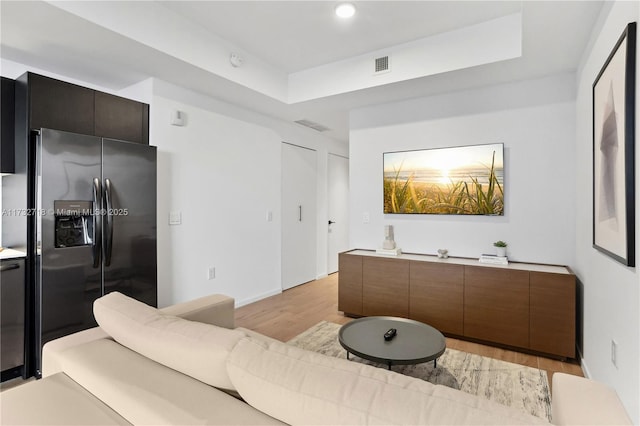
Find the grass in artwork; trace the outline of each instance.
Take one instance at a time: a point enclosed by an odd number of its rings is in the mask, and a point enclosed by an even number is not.
[[[419,180],[415,177],[433,173],[432,169],[403,168],[404,162],[397,164],[391,172],[385,170],[384,187],[384,213],[448,214],[461,215],[504,215],[504,197],[502,179],[498,176],[498,171],[502,172],[502,164],[496,164],[496,150],[491,153],[491,164],[480,168],[476,167],[460,168],[455,171],[454,176],[446,176],[450,173],[442,173],[437,181],[426,179]]]

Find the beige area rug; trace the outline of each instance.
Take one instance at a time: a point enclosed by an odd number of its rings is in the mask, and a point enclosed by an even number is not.
[[[500,403],[550,421],[550,391],[546,371],[451,349],[446,349],[445,353],[438,359],[436,368],[433,367],[433,362],[404,366],[392,366],[393,371],[410,376],[419,378],[433,383],[447,386]],[[322,321],[289,341],[289,344],[308,350],[339,358],[346,358],[346,352],[338,342],[339,324]],[[351,360],[367,364],[387,367],[350,355]]]

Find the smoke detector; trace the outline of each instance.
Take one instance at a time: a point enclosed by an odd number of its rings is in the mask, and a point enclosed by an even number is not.
[[[237,68],[238,67],[242,66],[244,62],[244,59],[239,55],[235,53],[231,53],[230,58],[230,62],[232,66]]]

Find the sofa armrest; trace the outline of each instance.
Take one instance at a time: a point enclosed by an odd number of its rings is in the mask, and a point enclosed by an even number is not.
[[[554,373],[552,379],[552,423],[556,425],[632,425],[631,420],[614,389],[602,383],[581,377],[562,373]]]
[[[111,337],[99,327],[94,327],[89,329],[58,338],[47,343],[43,346],[42,355],[42,377],[46,377],[63,371],[59,357],[62,352],[69,348],[93,341]]]
[[[235,328],[235,323],[234,298],[219,294],[214,294],[189,301],[169,306],[160,310],[163,314],[177,316],[185,319],[209,324],[231,329]]]

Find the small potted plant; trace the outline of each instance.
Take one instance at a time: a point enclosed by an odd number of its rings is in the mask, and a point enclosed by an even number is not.
[[[498,257],[506,257],[506,250],[507,244],[505,241],[499,240],[493,243],[494,247],[496,247],[496,253]]]

